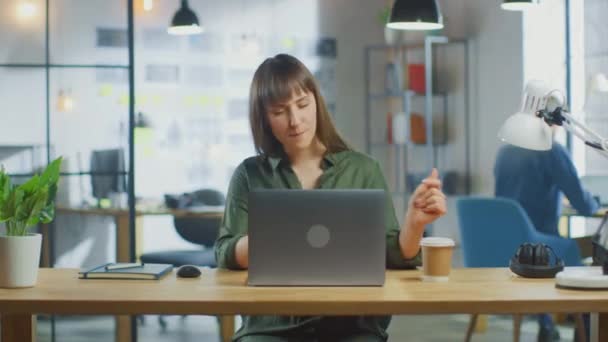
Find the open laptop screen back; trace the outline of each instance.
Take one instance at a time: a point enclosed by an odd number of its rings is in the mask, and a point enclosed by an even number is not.
[[[382,285],[384,281],[386,256],[385,229],[385,214],[386,196],[383,190],[258,190],[250,192],[249,200],[249,285]]]

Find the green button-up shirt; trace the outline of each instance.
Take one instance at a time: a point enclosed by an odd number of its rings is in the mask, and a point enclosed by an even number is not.
[[[236,242],[248,233],[248,192],[254,189],[301,189],[302,187],[287,159],[252,157],[243,161],[234,172],[229,187],[223,220],[215,246],[215,255],[219,267],[231,269],[239,269],[235,254]],[[414,268],[422,264],[420,253],[412,259],[404,259],[401,253],[399,243],[399,226],[396,218],[391,196],[378,162],[366,155],[355,151],[345,151],[326,155],[322,162],[323,172],[318,183],[318,189],[384,189],[388,199],[385,213],[386,233],[386,265],[390,268]],[[319,321],[322,317],[255,316],[257,317],[243,317],[243,328],[237,333],[237,337],[254,334],[275,333],[283,331],[296,330]],[[386,338],[386,331],[391,317],[360,317],[353,320],[354,324],[353,330],[359,329]]]

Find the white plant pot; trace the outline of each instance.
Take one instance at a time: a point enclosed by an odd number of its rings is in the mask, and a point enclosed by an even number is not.
[[[25,236],[12,236],[0,235],[0,288],[8,288],[31,287],[36,285],[41,253],[42,236],[39,234],[29,234]]]

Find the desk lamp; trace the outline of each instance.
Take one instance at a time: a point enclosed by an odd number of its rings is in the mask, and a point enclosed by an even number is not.
[[[562,126],[567,130],[603,155],[608,157],[608,140],[599,135],[577,120],[573,116],[565,107],[565,99],[563,93],[556,89],[552,89],[542,81],[534,80],[527,83],[524,91],[520,110],[508,118],[500,129],[498,136],[501,140],[513,145],[532,150],[550,150],[552,145],[552,125]],[[605,218],[594,237],[594,260],[601,263],[604,267],[588,267],[577,269],[566,269],[556,275],[556,284],[563,287],[604,289],[608,289],[608,229]]]

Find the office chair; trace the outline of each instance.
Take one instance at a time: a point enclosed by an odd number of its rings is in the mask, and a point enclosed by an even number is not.
[[[458,199],[457,204],[459,227],[465,267],[509,267],[509,261],[519,246],[524,242],[543,243],[551,246],[555,252],[564,262],[566,266],[581,266],[581,259],[579,249],[574,240],[549,235],[538,232],[524,210],[519,203],[511,199],[503,198],[477,197],[471,196]],[[519,341],[520,329],[522,315],[514,315],[514,341]],[[470,341],[478,317],[475,313],[471,318],[465,340]],[[584,337],[583,319],[581,314],[577,314],[575,318],[579,333]]]
[[[192,250],[179,250],[145,253],[141,255],[140,260],[145,263],[162,263],[171,264],[177,267],[187,264],[215,268],[216,264],[213,246],[218,234],[219,229],[221,222],[221,218],[178,217],[174,217],[174,226],[178,234],[187,241],[201,245],[201,248]],[[185,209],[192,208],[203,205],[218,206],[225,204],[225,197],[221,192],[209,189],[204,189],[177,196],[166,195],[165,199],[167,206],[173,209]],[[229,340],[234,332],[234,316],[222,316],[218,318],[220,325],[223,340]],[[159,323],[165,332],[167,324],[163,315],[159,315]]]

